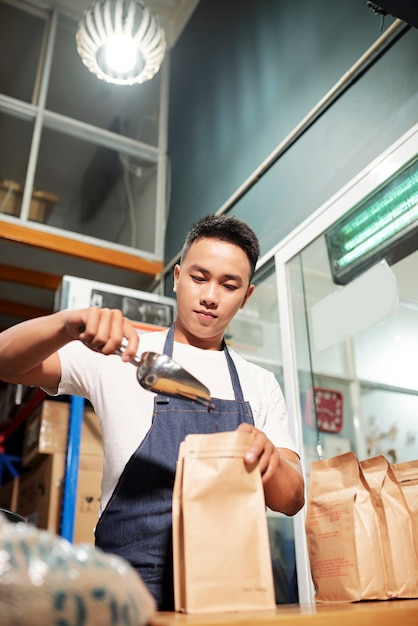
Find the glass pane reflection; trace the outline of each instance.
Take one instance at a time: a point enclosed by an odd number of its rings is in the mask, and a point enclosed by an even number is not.
[[[340,343],[318,353],[313,340],[311,311],[313,304],[343,288],[332,282],[324,236],[320,236],[290,262],[293,315],[297,353],[298,376],[301,400],[303,435],[308,476],[311,461],[317,459],[319,454],[326,459],[352,449],[360,459],[382,453],[392,463],[416,459],[418,455],[418,439],[415,426],[418,402],[418,283],[415,278],[418,265],[418,252],[414,252],[390,267],[396,278],[399,296],[398,310]],[[312,420],[312,412],[309,408],[309,395],[315,386],[342,393],[344,401],[343,426],[339,433],[318,427],[318,409]],[[353,302],[353,307],[363,308],[364,302]]]
[[[261,274],[256,276],[254,282],[256,286],[255,290],[243,309],[239,311],[230,324],[226,336],[229,345],[238,352],[242,353],[245,358],[274,372],[283,389],[282,372],[282,358],[278,315],[276,279],[273,265]]]
[[[44,19],[3,2],[0,2],[0,57],[2,61],[0,65],[0,92],[8,96],[27,102],[32,102],[33,95],[45,25]]]
[[[154,253],[155,212],[156,194],[156,166],[109,148],[103,147],[44,127],[42,134],[34,187],[49,195],[52,201],[55,196],[55,204],[46,216],[46,223],[51,226]]]
[[[19,216],[22,202],[23,189],[26,173],[33,130],[33,123],[13,116],[0,113],[0,134],[1,138],[0,157],[0,213],[4,213],[8,215]],[[20,150],[13,150],[13,158],[10,158],[11,149],[14,145],[18,145]]]

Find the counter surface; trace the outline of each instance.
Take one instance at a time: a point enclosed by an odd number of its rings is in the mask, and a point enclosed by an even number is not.
[[[255,612],[188,614],[161,612],[156,614],[151,626],[271,626],[275,624],[282,626],[286,624],[293,626],[354,626],[392,626],[396,624],[403,626],[416,626],[418,622],[418,599],[407,599],[375,602],[343,603],[335,603],[304,605],[279,605],[275,611],[259,611]]]

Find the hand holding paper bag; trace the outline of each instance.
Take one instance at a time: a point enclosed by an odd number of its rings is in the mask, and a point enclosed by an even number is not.
[[[173,532],[175,609],[191,613],[214,611],[233,611],[275,608],[274,589],[264,496],[260,472],[257,466],[250,468],[244,464],[243,456],[251,441],[252,434],[245,432],[234,431],[202,435],[188,435],[180,446],[173,496]]]

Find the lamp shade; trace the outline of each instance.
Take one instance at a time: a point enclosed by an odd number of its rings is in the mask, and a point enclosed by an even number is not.
[[[76,37],[77,50],[85,66],[100,79],[110,83],[121,85],[131,85],[144,82],[152,78],[158,71],[163,60],[166,48],[165,34],[156,15],[139,0],[99,0],[86,10],[78,26]]]

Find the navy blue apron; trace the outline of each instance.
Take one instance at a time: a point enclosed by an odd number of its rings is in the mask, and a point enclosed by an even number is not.
[[[200,434],[235,430],[241,422],[254,423],[250,404],[244,400],[236,368],[225,344],[224,348],[236,400],[212,399],[215,409],[209,409],[191,400],[169,397],[157,394],[154,401],[154,410],[150,429],[128,462],[103,513],[100,518],[95,531],[96,545],[105,551],[125,558],[138,572],[155,599],[159,610],[173,610],[174,606],[172,562],[172,494],[179,446],[188,433]],[[171,357],[173,352],[174,328],[170,327],[164,347],[164,353]]]

